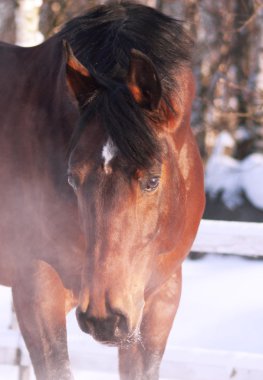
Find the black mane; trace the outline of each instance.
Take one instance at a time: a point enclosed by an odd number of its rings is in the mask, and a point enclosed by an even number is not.
[[[131,50],[136,49],[147,55],[153,62],[160,78],[162,87],[162,97],[166,104],[169,102],[170,94],[176,89],[175,75],[176,69],[179,65],[189,63],[192,43],[179,21],[164,15],[152,8],[131,2],[122,2],[118,3],[111,3],[94,8],[87,13],[68,22],[58,35],[63,39],[67,39],[76,56],[84,66],[88,68],[92,75],[101,86],[101,91],[97,92],[95,97],[87,100],[85,107],[83,107],[81,120],[79,126],[75,131],[72,140],[71,149],[76,145],[82,130],[90,119],[95,116],[100,118],[102,124],[124,157],[140,167],[147,167],[152,159],[158,155],[159,149],[154,130],[151,125],[158,120],[158,112],[151,112],[144,110],[135,103],[125,83],[129,67]]]

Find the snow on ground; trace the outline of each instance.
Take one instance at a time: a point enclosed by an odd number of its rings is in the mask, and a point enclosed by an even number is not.
[[[263,266],[263,260],[249,260],[241,257],[208,255],[202,259],[195,261],[186,260],[183,269],[184,277],[183,293],[179,310],[170,336],[161,371],[162,379],[176,379],[173,369],[173,360],[176,361],[176,357],[173,358],[172,354],[174,347],[191,348],[197,347],[207,349],[259,353],[263,353]],[[68,318],[69,349],[74,373],[77,380],[82,380],[89,378],[95,380],[117,380],[117,354],[116,349],[103,346],[93,341],[90,337],[79,330],[73,311]],[[8,326],[11,317],[10,300],[10,291],[6,288],[0,286],[0,345],[3,345],[1,329]],[[14,367],[0,366],[0,380],[17,380],[17,372]]]
[[[241,351],[263,354],[263,271],[263,260],[251,260],[236,256],[209,255],[198,261],[186,261],[183,268],[183,293],[179,309],[170,338],[169,343],[185,347],[203,347],[201,348]]]

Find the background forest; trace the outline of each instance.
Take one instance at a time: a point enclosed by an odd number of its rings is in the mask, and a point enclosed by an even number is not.
[[[247,220],[263,220],[263,169],[263,0],[143,0],[142,3],[155,7],[167,14],[183,21],[189,33],[195,42],[195,48],[193,56],[193,69],[196,80],[196,98],[193,106],[192,125],[204,162],[208,161],[207,176],[207,191],[217,202],[213,201],[211,211],[208,197],[208,217]],[[0,0],[0,40],[23,45],[33,45],[52,35],[69,19],[83,12],[92,6],[106,2],[97,0]],[[261,195],[258,190],[256,195],[252,192],[241,187],[240,170],[242,171],[245,163],[249,173],[254,171],[255,156],[257,165],[261,164],[261,168],[254,173],[254,177],[247,180],[251,187],[262,186]],[[216,162],[208,162],[219,135],[221,135],[221,159]],[[224,173],[221,178],[209,178],[210,173]],[[254,161],[248,166],[246,158],[250,156],[254,154]],[[258,198],[254,203],[253,196]],[[220,203],[221,195],[224,202]],[[255,178],[259,181],[256,185]]]

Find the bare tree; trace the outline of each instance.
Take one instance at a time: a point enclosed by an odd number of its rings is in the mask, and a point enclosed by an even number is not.
[[[197,94],[194,104],[192,122],[203,156],[207,155],[212,147],[216,132],[226,128],[234,133],[239,126],[245,127],[252,136],[255,131],[255,125],[262,121],[262,90],[259,88],[262,76],[262,45],[263,39],[262,4],[261,0],[231,0],[221,0],[217,2],[212,2],[208,0],[196,0],[178,1],[164,0],[163,10],[167,13],[186,21],[186,25],[196,44],[195,50],[193,55],[194,61],[193,69],[195,74]],[[253,147],[249,144],[236,154],[240,158],[249,153]]]
[[[253,1],[254,11],[251,17],[241,28],[250,30],[250,68],[249,87],[251,90],[250,102],[249,103],[248,112],[251,117],[250,127],[256,126],[256,135],[255,148],[263,152],[263,5],[261,0]]]
[[[11,43],[15,43],[15,7],[16,3],[15,0],[0,0],[0,40]]]
[[[163,4],[163,0],[145,0],[140,2],[145,3],[143,4],[147,5],[151,7],[153,7],[159,10],[162,10]]]
[[[42,0],[17,0],[16,19],[16,43],[23,46],[31,46],[39,44],[43,41],[43,35],[39,31],[39,10]]]
[[[43,0],[43,4],[40,11],[40,30],[46,38],[50,36],[56,32],[63,24],[73,17],[78,15],[86,11],[93,6],[102,2],[96,0]]]

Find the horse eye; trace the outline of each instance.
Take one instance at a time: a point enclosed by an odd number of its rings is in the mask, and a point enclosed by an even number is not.
[[[72,175],[74,174],[69,173],[68,176],[68,181],[69,185],[73,188],[74,191],[76,191],[78,187],[78,183],[77,179]]]
[[[152,177],[146,180],[144,187],[143,185],[143,190],[149,192],[154,191],[159,185],[160,181],[160,177],[158,177],[154,176],[156,177]]]

